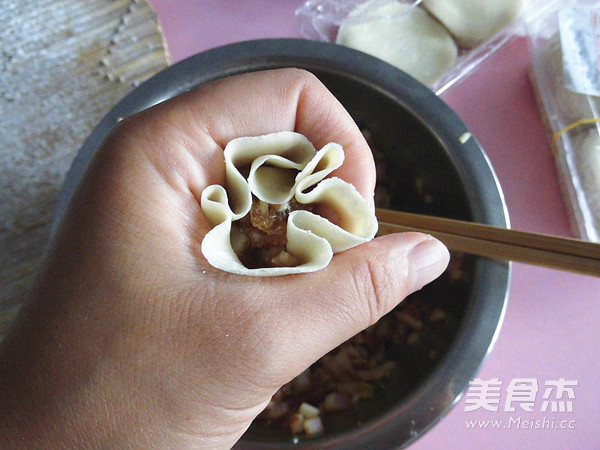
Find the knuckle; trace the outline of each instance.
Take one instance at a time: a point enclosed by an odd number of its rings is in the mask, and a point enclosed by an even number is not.
[[[360,302],[364,307],[366,311],[367,326],[374,324],[390,310],[390,295],[392,294],[390,286],[390,281],[391,275],[387,267],[380,262],[377,257],[373,256],[366,259],[364,263],[355,269],[353,276],[356,291],[358,294]]]

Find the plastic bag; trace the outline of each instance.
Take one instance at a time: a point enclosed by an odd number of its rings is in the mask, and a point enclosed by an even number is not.
[[[584,239],[600,242],[600,96],[600,77],[597,72],[600,59],[600,1],[572,0],[549,2],[527,17],[526,26],[532,61],[530,76],[539,105],[541,114],[549,130],[563,195],[574,233]]]
[[[295,12],[300,21],[300,32],[305,38],[335,43],[338,32],[342,26],[379,21],[385,25],[385,20],[396,19],[400,16],[416,13],[412,9],[426,11],[421,0],[308,0]],[[421,80],[439,95],[471,72],[484,60],[514,36],[517,28],[521,26],[520,22],[516,18],[499,32],[473,48],[466,48],[458,42],[456,58],[450,66],[432,80]],[[378,12],[389,10],[388,6],[394,4],[405,5],[405,9],[400,13],[388,14]],[[417,78],[420,78],[404,68],[400,67]],[[449,33],[453,40],[456,37]]]
[[[300,31],[303,36],[309,39],[331,42],[335,42],[336,37],[339,26],[346,20],[349,23],[362,23],[385,16],[379,14],[374,17],[349,17],[351,12],[366,1],[364,0],[309,0],[296,10],[296,14],[300,19]],[[385,5],[393,3],[399,3],[406,4],[410,7],[416,7],[422,0],[376,0],[370,4],[369,10],[374,11]],[[409,13],[408,9],[405,13]]]

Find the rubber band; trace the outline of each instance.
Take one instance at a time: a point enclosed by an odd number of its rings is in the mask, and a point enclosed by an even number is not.
[[[593,118],[589,119],[582,119],[575,122],[556,132],[553,136],[553,144],[556,149],[557,142],[560,137],[563,133],[567,132],[579,126],[589,124],[600,123],[600,118]]]

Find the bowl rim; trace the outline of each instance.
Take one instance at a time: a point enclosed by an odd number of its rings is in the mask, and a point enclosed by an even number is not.
[[[509,227],[508,211],[498,179],[485,152],[456,113],[428,88],[400,70],[370,55],[331,43],[292,38],[276,38],[238,42],[211,49],[191,56],[165,69],[136,87],[108,112],[88,137],[74,159],[59,193],[57,205],[50,232],[55,233],[61,218],[76,188],[96,150],[113,127],[122,119],[202,84],[223,77],[251,71],[290,67],[330,72],[367,84],[376,84],[378,90],[400,103],[436,137],[448,153],[462,181],[468,184],[465,188],[468,202],[472,209],[473,220],[501,227]],[[459,400],[487,357],[496,341],[506,311],[511,271],[510,263],[477,257],[473,274],[473,290],[469,298],[487,298],[485,302],[469,302],[462,324],[449,350],[429,376],[423,382],[419,391],[408,395],[403,402],[381,417],[347,432],[298,442],[289,441],[289,447],[316,448],[387,448],[408,446],[441,420]],[[286,443],[248,442],[242,439],[237,447],[252,448],[284,448]]]

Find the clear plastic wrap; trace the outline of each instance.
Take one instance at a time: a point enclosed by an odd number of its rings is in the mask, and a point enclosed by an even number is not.
[[[541,114],[549,130],[549,137],[554,153],[564,198],[571,220],[573,232],[583,239],[600,242],[600,99],[600,78],[597,71],[600,58],[600,2],[581,0],[549,1],[527,17],[526,26],[532,61],[530,76],[539,105]]]
[[[336,42],[340,28],[345,26],[372,23],[384,27],[392,20],[400,18],[409,14],[426,13],[434,22],[440,23],[426,7],[440,2],[436,0],[308,0],[295,12],[300,21],[300,31],[303,36],[309,39],[331,42]],[[430,87],[435,93],[440,94],[471,72],[484,60],[514,36],[521,28],[520,13],[516,12],[514,17],[507,19],[508,23],[489,37],[476,44],[468,43],[442,25],[456,45],[455,60],[432,78],[420,78],[415,76]],[[522,4],[524,0],[507,0],[503,3]],[[399,4],[405,6],[402,11],[391,6]],[[401,67],[405,71],[414,75],[411,70]],[[404,23],[398,22],[400,28],[404,28]],[[408,45],[414,45],[414,41],[409,41]],[[421,23],[414,28],[422,28]],[[489,5],[484,1],[481,5]],[[468,23],[469,19],[461,22]],[[383,59],[387,58],[375,54]]]

